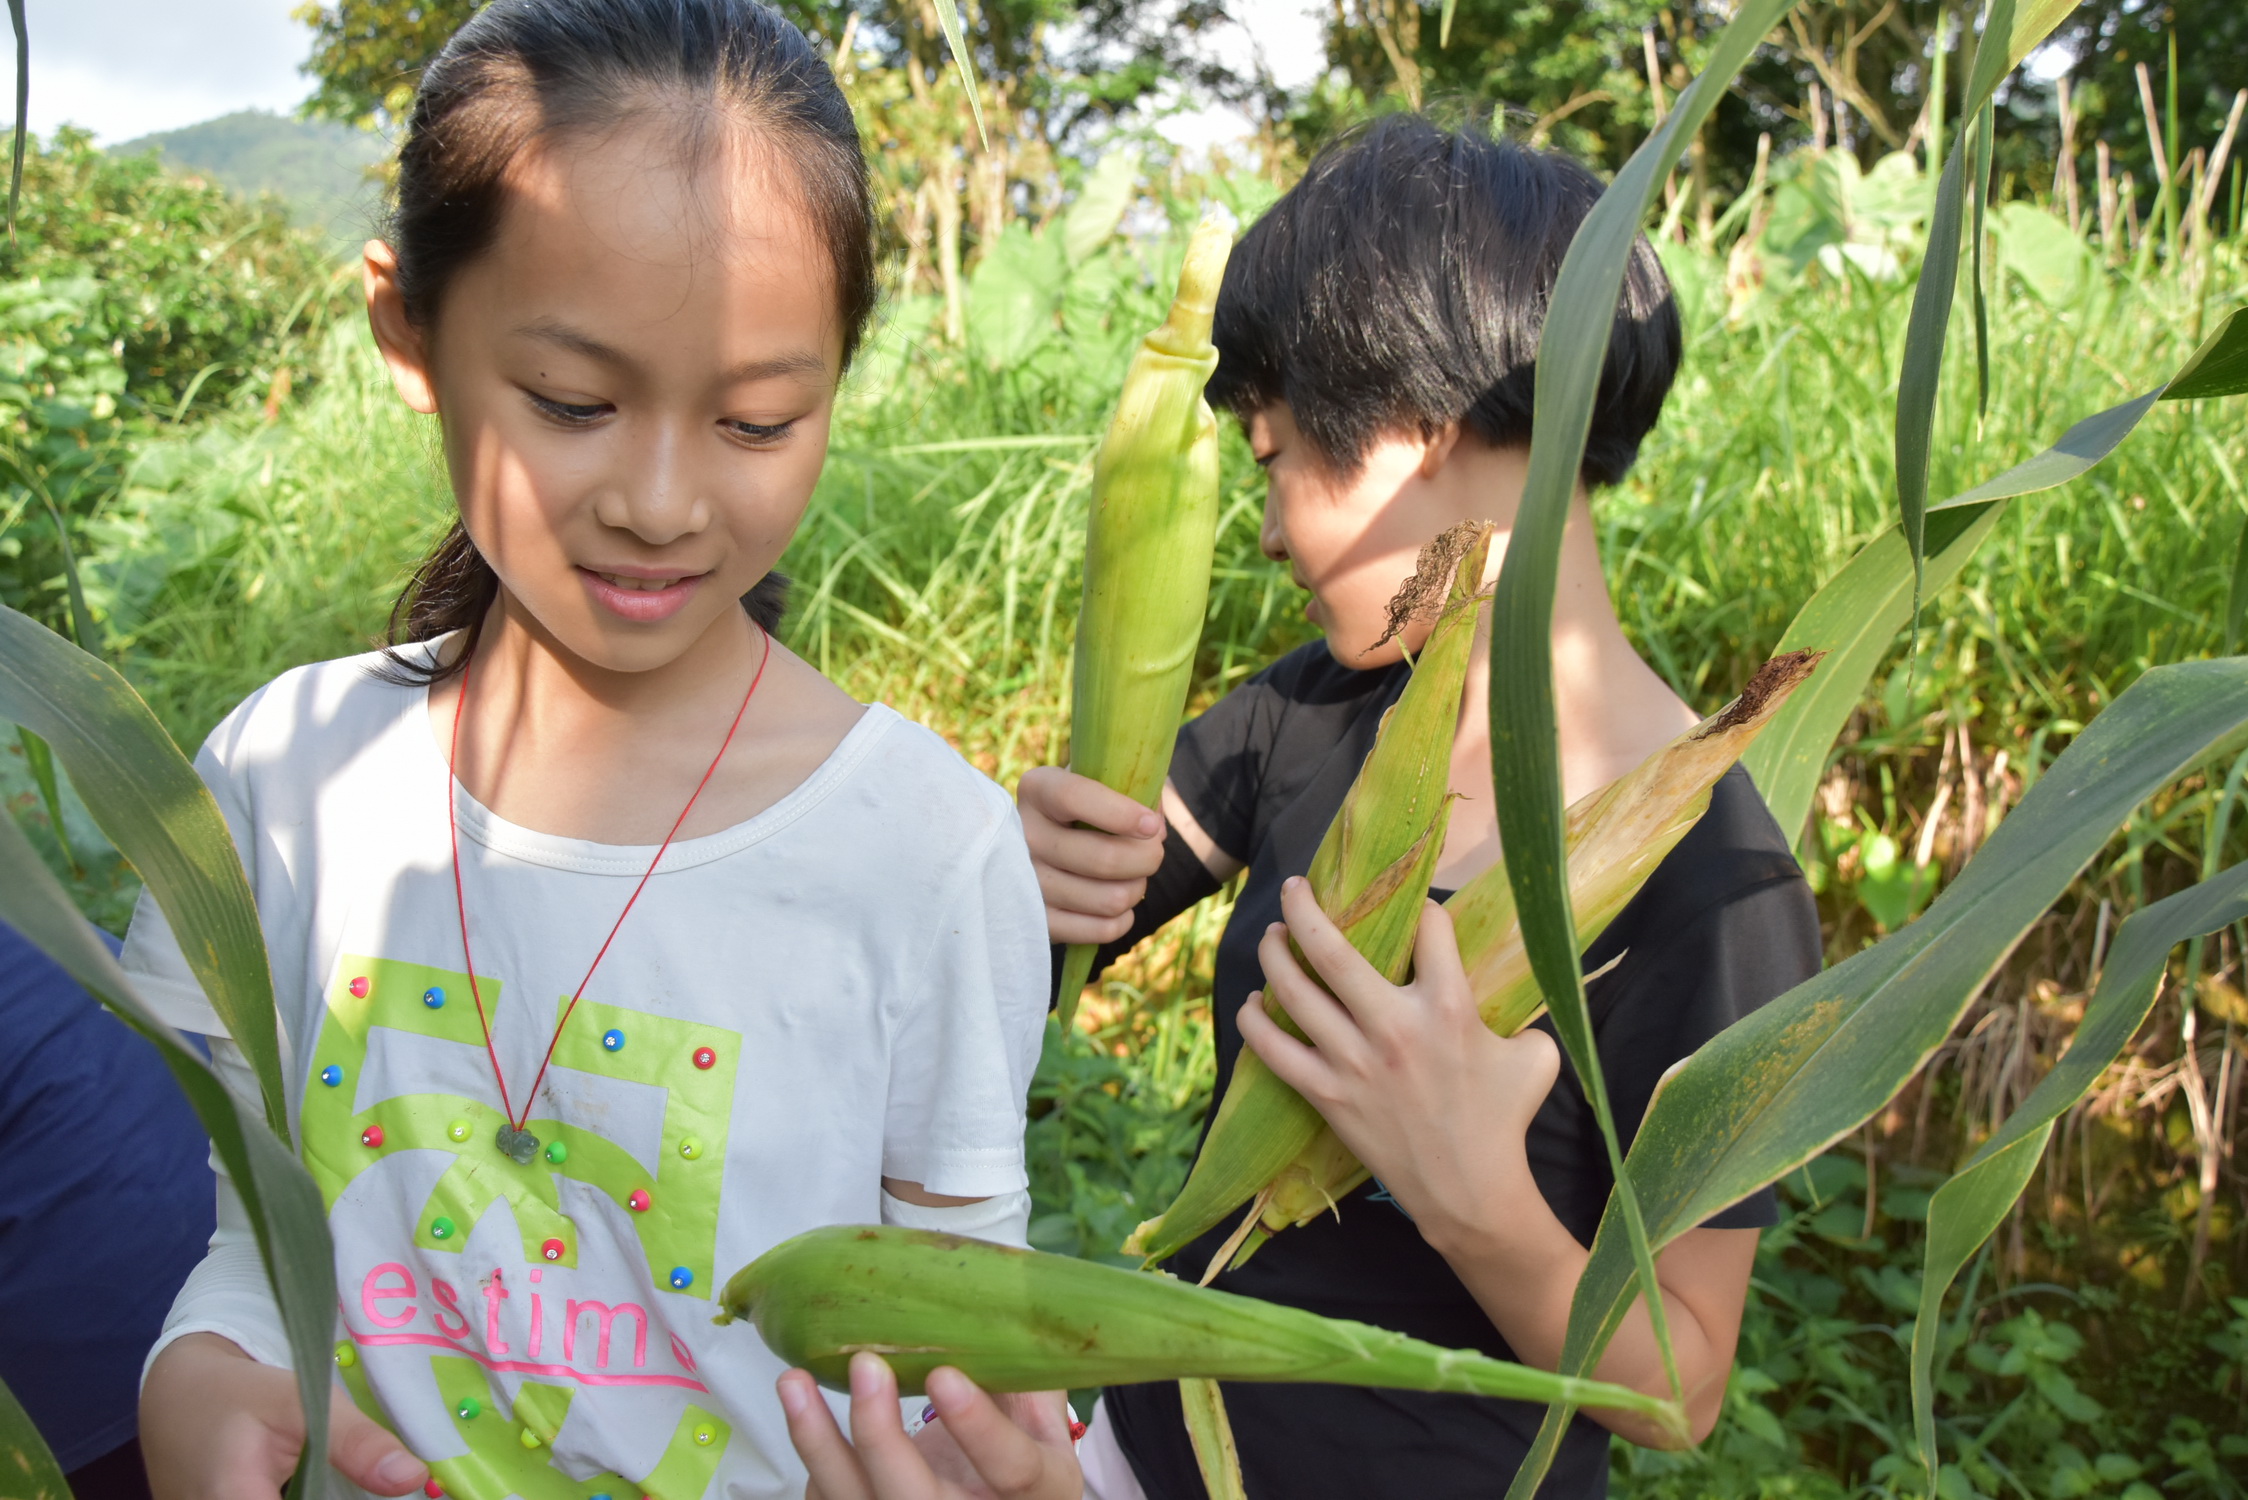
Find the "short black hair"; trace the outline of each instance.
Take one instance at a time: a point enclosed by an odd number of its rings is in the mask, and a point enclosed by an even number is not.
[[[1574,159],[1495,136],[1476,124],[1444,128],[1418,113],[1397,113],[1360,126],[1323,149],[1300,182],[1249,230],[1231,256],[1217,304],[1213,339],[1221,355],[1208,397],[1243,420],[1273,402],[1286,402],[1298,427],[1330,467],[1354,472],[1377,436],[1402,430],[1431,433],[1456,420],[1494,446],[1527,446],[1531,436],[1536,348],[1548,302],[1570,240],[1602,191],[1601,181]],[[1628,263],[1580,476],[1592,488],[1620,481],[1658,417],[1681,360],[1682,334],[1673,292],[1652,247],[1642,235]]]

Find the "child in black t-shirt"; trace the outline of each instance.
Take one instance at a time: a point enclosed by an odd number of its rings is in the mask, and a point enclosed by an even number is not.
[[[1480,1026],[1446,915],[1433,905],[1422,923],[1412,985],[1383,983],[1321,914],[1302,877],[1428,627],[1379,648],[1390,599],[1424,543],[1461,519],[1511,524],[1525,475],[1537,334],[1564,249],[1601,188],[1570,160],[1398,114],[1330,148],[1236,249],[1218,304],[1212,400],[1237,414],[1270,481],[1261,541],[1313,595],[1305,613],[1326,635],[1261,672],[1181,732],[1159,815],[1063,769],[1030,772],[1018,792],[1056,943],[1102,942],[1104,963],[1245,867],[1248,873],[1216,960],[1219,1088],[1246,1044],[1313,1102],[1374,1176],[1332,1216],[1277,1236],[1217,1286],[1552,1368],[1611,1179],[1594,1119],[1546,1024],[1502,1040]],[[1707,814],[1588,953],[1589,1002],[1619,1127],[1629,1138],[1664,1070],[1738,1017],[1817,971],[1821,946],[1812,902],[1783,835],[1739,768],[1718,783]],[[1562,559],[1553,653],[1565,798],[1573,801],[1622,775],[1698,718],[1628,644],[1606,589],[1586,495],[1621,478],[1658,415],[1680,359],[1680,324],[1658,260],[1642,240],[1626,277]],[[1542,1412],[1520,1402],[1345,1388],[1227,1384],[1225,1394],[1250,1495],[1489,1499],[1519,1467]],[[1760,1227],[1774,1221],[1768,1192],[1727,1210],[1664,1249],[1657,1270],[1697,1437],[1717,1420]],[[1172,1386],[1111,1388],[1081,1455],[1096,1500],[1188,1500],[1202,1492]],[[1435,880],[1440,896],[1491,865],[1501,852],[1490,792],[1486,633],[1478,642],[1450,764],[1456,802]],[[1662,1439],[1643,1419],[1603,1412],[1575,1420],[1543,1495],[1604,1494],[1608,1429],[1643,1443]],[[1644,1306],[1610,1344],[1598,1376],[1653,1392],[1667,1389]],[[1317,1046],[1294,1041],[1247,999],[1269,985]],[[1172,1269],[1197,1279],[1236,1220],[1179,1254]],[[1290,958],[1283,932],[1293,932],[1332,995]]]

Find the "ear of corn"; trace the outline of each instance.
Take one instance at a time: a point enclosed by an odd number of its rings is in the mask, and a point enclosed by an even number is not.
[[[1395,983],[1407,978],[1420,913],[1448,826],[1450,756],[1480,605],[1476,592],[1489,550],[1489,526],[1457,527],[1424,550],[1421,569],[1392,610],[1398,622],[1431,593],[1445,602],[1403,694],[1386,714],[1374,745],[1312,860],[1307,877],[1321,906],[1377,971]],[[1243,1050],[1188,1181],[1165,1215],[1140,1227],[1125,1248],[1160,1260],[1184,1246],[1269,1185],[1322,1126],[1315,1108],[1269,1071],[1253,1051]],[[1267,1008],[1291,1032],[1302,1033],[1268,995]]]
[[[1567,814],[1568,875],[1582,942],[1589,946],[1706,810],[1712,787],[1817,665],[1819,654],[1799,651],[1768,661],[1738,698],[1609,786],[1579,801]],[[1364,1168],[1309,1105],[1245,1052],[1220,1111],[1228,1107],[1266,1132],[1252,1151],[1214,1125],[1195,1170],[1220,1149],[1239,1158],[1211,1165],[1211,1180],[1239,1192],[1243,1180],[1285,1151],[1282,1165],[1215,1213],[1183,1192],[1178,1204],[1138,1232],[1129,1247],[1157,1259],[1175,1252],[1250,1197],[1263,1199],[1232,1263],[1245,1261],[1270,1235],[1328,1211],[1367,1177]],[[1503,865],[1495,865],[1464,886],[1446,903],[1484,1023],[1500,1035],[1512,1035],[1537,1016],[1544,1001],[1528,965]],[[1295,1101],[1296,1109],[1249,1095],[1250,1090]],[[1190,1210],[1173,1227],[1182,1203]]]
[[[847,1389],[849,1359],[862,1350],[886,1357],[906,1394],[920,1394],[930,1370],[951,1365],[990,1391],[1026,1391],[1176,1379],[1310,1382],[1466,1393],[1628,1410],[1674,1425],[1680,1416],[1674,1403],[1612,1384],[1557,1375],[1467,1351],[1444,1349],[1394,1332],[1078,1259],[895,1226],[828,1226],[783,1242],[737,1273],[723,1290],[721,1322],[746,1317],[778,1356],[835,1389]]]
[[[1221,219],[1205,219],[1189,243],[1169,319],[1143,340],[1130,365],[1114,416],[1096,458],[1074,663],[1070,768],[1153,808],[1158,800],[1183,710],[1205,615],[1218,513],[1219,467],[1217,426],[1202,394],[1218,358],[1209,339],[1216,297],[1230,251],[1231,233]],[[1061,1024],[1067,1029],[1097,950],[1089,943],[1068,948],[1059,998]]]

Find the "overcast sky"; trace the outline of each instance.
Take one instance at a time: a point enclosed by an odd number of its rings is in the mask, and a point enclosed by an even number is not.
[[[27,16],[32,62],[30,117],[32,128],[43,135],[64,123],[87,126],[108,144],[193,123],[243,108],[291,110],[310,90],[298,67],[309,50],[309,31],[288,17],[297,0],[28,0]]]
[[[29,0],[26,13],[33,62],[29,120],[35,131],[46,135],[65,122],[90,128],[107,144],[249,108],[289,111],[309,93],[309,81],[298,70],[309,50],[309,30],[289,17],[299,0]],[[1320,66],[1320,22],[1311,0],[1236,0],[1236,9],[1263,44],[1268,64],[1284,85],[1307,83]],[[1190,127],[1179,134],[1203,135]]]

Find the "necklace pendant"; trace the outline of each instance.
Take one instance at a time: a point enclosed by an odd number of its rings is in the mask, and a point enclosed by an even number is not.
[[[508,1123],[503,1123],[496,1132],[495,1143],[502,1154],[520,1165],[528,1165],[536,1157],[541,1145],[539,1137],[525,1129],[520,1129]]]

